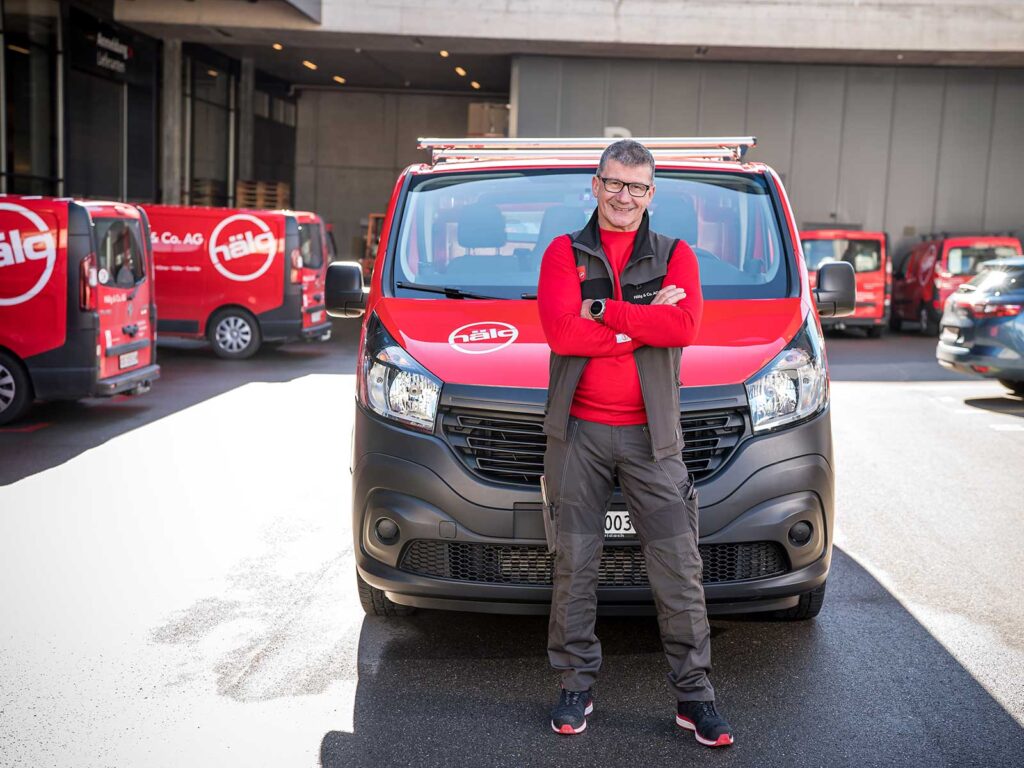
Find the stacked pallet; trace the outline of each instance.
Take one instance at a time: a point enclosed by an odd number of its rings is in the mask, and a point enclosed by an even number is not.
[[[199,206],[222,206],[227,204],[226,186],[223,181],[212,179],[206,179],[198,178],[192,180],[192,187],[190,191],[191,204]]]
[[[286,209],[290,207],[290,186],[289,182],[269,181],[237,180],[236,187],[235,206],[242,208],[267,209]]]

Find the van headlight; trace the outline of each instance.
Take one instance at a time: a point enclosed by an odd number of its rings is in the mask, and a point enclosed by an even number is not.
[[[754,433],[761,433],[802,420],[821,411],[828,402],[828,381],[824,353],[824,342],[813,316],[809,315],[797,336],[767,365],[746,383],[746,387]]]
[[[442,382],[428,371],[398,344],[374,314],[367,323],[365,350],[359,366],[359,396],[362,403],[377,414],[427,432],[433,431]]]

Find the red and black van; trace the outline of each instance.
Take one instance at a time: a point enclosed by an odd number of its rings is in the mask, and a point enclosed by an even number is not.
[[[218,356],[230,359],[250,358],[265,341],[328,340],[332,328],[322,301],[327,249],[323,223],[316,214],[291,211],[271,211],[159,205],[144,205],[152,226],[151,236],[157,274],[157,303],[160,308],[159,337],[208,338]]]
[[[926,237],[912,248],[897,264],[894,270],[893,303],[890,326],[894,330],[900,330],[904,321],[917,322],[923,334],[937,337],[946,299],[962,285],[978,274],[982,263],[995,259],[1021,255],[1021,243],[1016,237],[977,235],[957,236],[939,235]]]
[[[816,284],[817,271],[822,264],[844,260],[853,266],[856,277],[856,307],[853,316],[839,318],[822,318],[822,327],[863,327],[871,338],[879,338],[889,321],[892,289],[892,268],[888,253],[887,238],[884,232],[835,229],[802,231],[799,235],[812,289]]]
[[[546,549],[540,487],[546,441],[543,425],[551,353],[537,314],[536,292],[541,259],[553,237],[583,228],[595,207],[591,184],[601,152],[613,139],[437,139],[422,142],[434,151],[434,163],[410,166],[397,178],[366,298],[359,264],[339,261],[329,266],[326,285],[328,311],[343,318],[365,313],[358,355],[352,462],[352,530],[360,601],[367,613],[394,616],[416,606],[471,611],[545,614],[550,610],[552,557]],[[834,535],[834,479],[828,370],[819,316],[849,315],[855,308],[855,274],[848,263],[823,264],[811,290],[793,213],[779,177],[769,166],[741,160],[753,138],[641,139],[657,158],[657,195],[649,210],[651,229],[689,243],[697,256],[705,303],[698,340],[682,351],[679,424],[686,443],[681,454],[700,492],[700,548],[709,613],[774,612],[789,619],[809,619],[822,609]],[[625,497],[616,490],[606,512],[598,591],[601,610],[629,613],[653,609],[638,536],[628,523]]]
[[[34,399],[65,400],[146,392],[159,375],[154,340],[153,266],[147,219],[137,207],[119,203],[0,195],[0,425],[22,417]]]

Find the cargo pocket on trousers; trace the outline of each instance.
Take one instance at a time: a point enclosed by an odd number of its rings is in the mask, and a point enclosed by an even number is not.
[[[699,494],[692,475],[689,475],[686,484],[679,488],[680,494],[682,496],[690,522],[695,537],[699,537]]]

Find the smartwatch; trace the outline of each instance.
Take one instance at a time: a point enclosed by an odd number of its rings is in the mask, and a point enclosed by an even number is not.
[[[592,318],[593,319],[599,322],[603,322],[603,317],[605,310],[605,301],[601,299],[597,299],[592,302],[589,308],[589,312]]]

